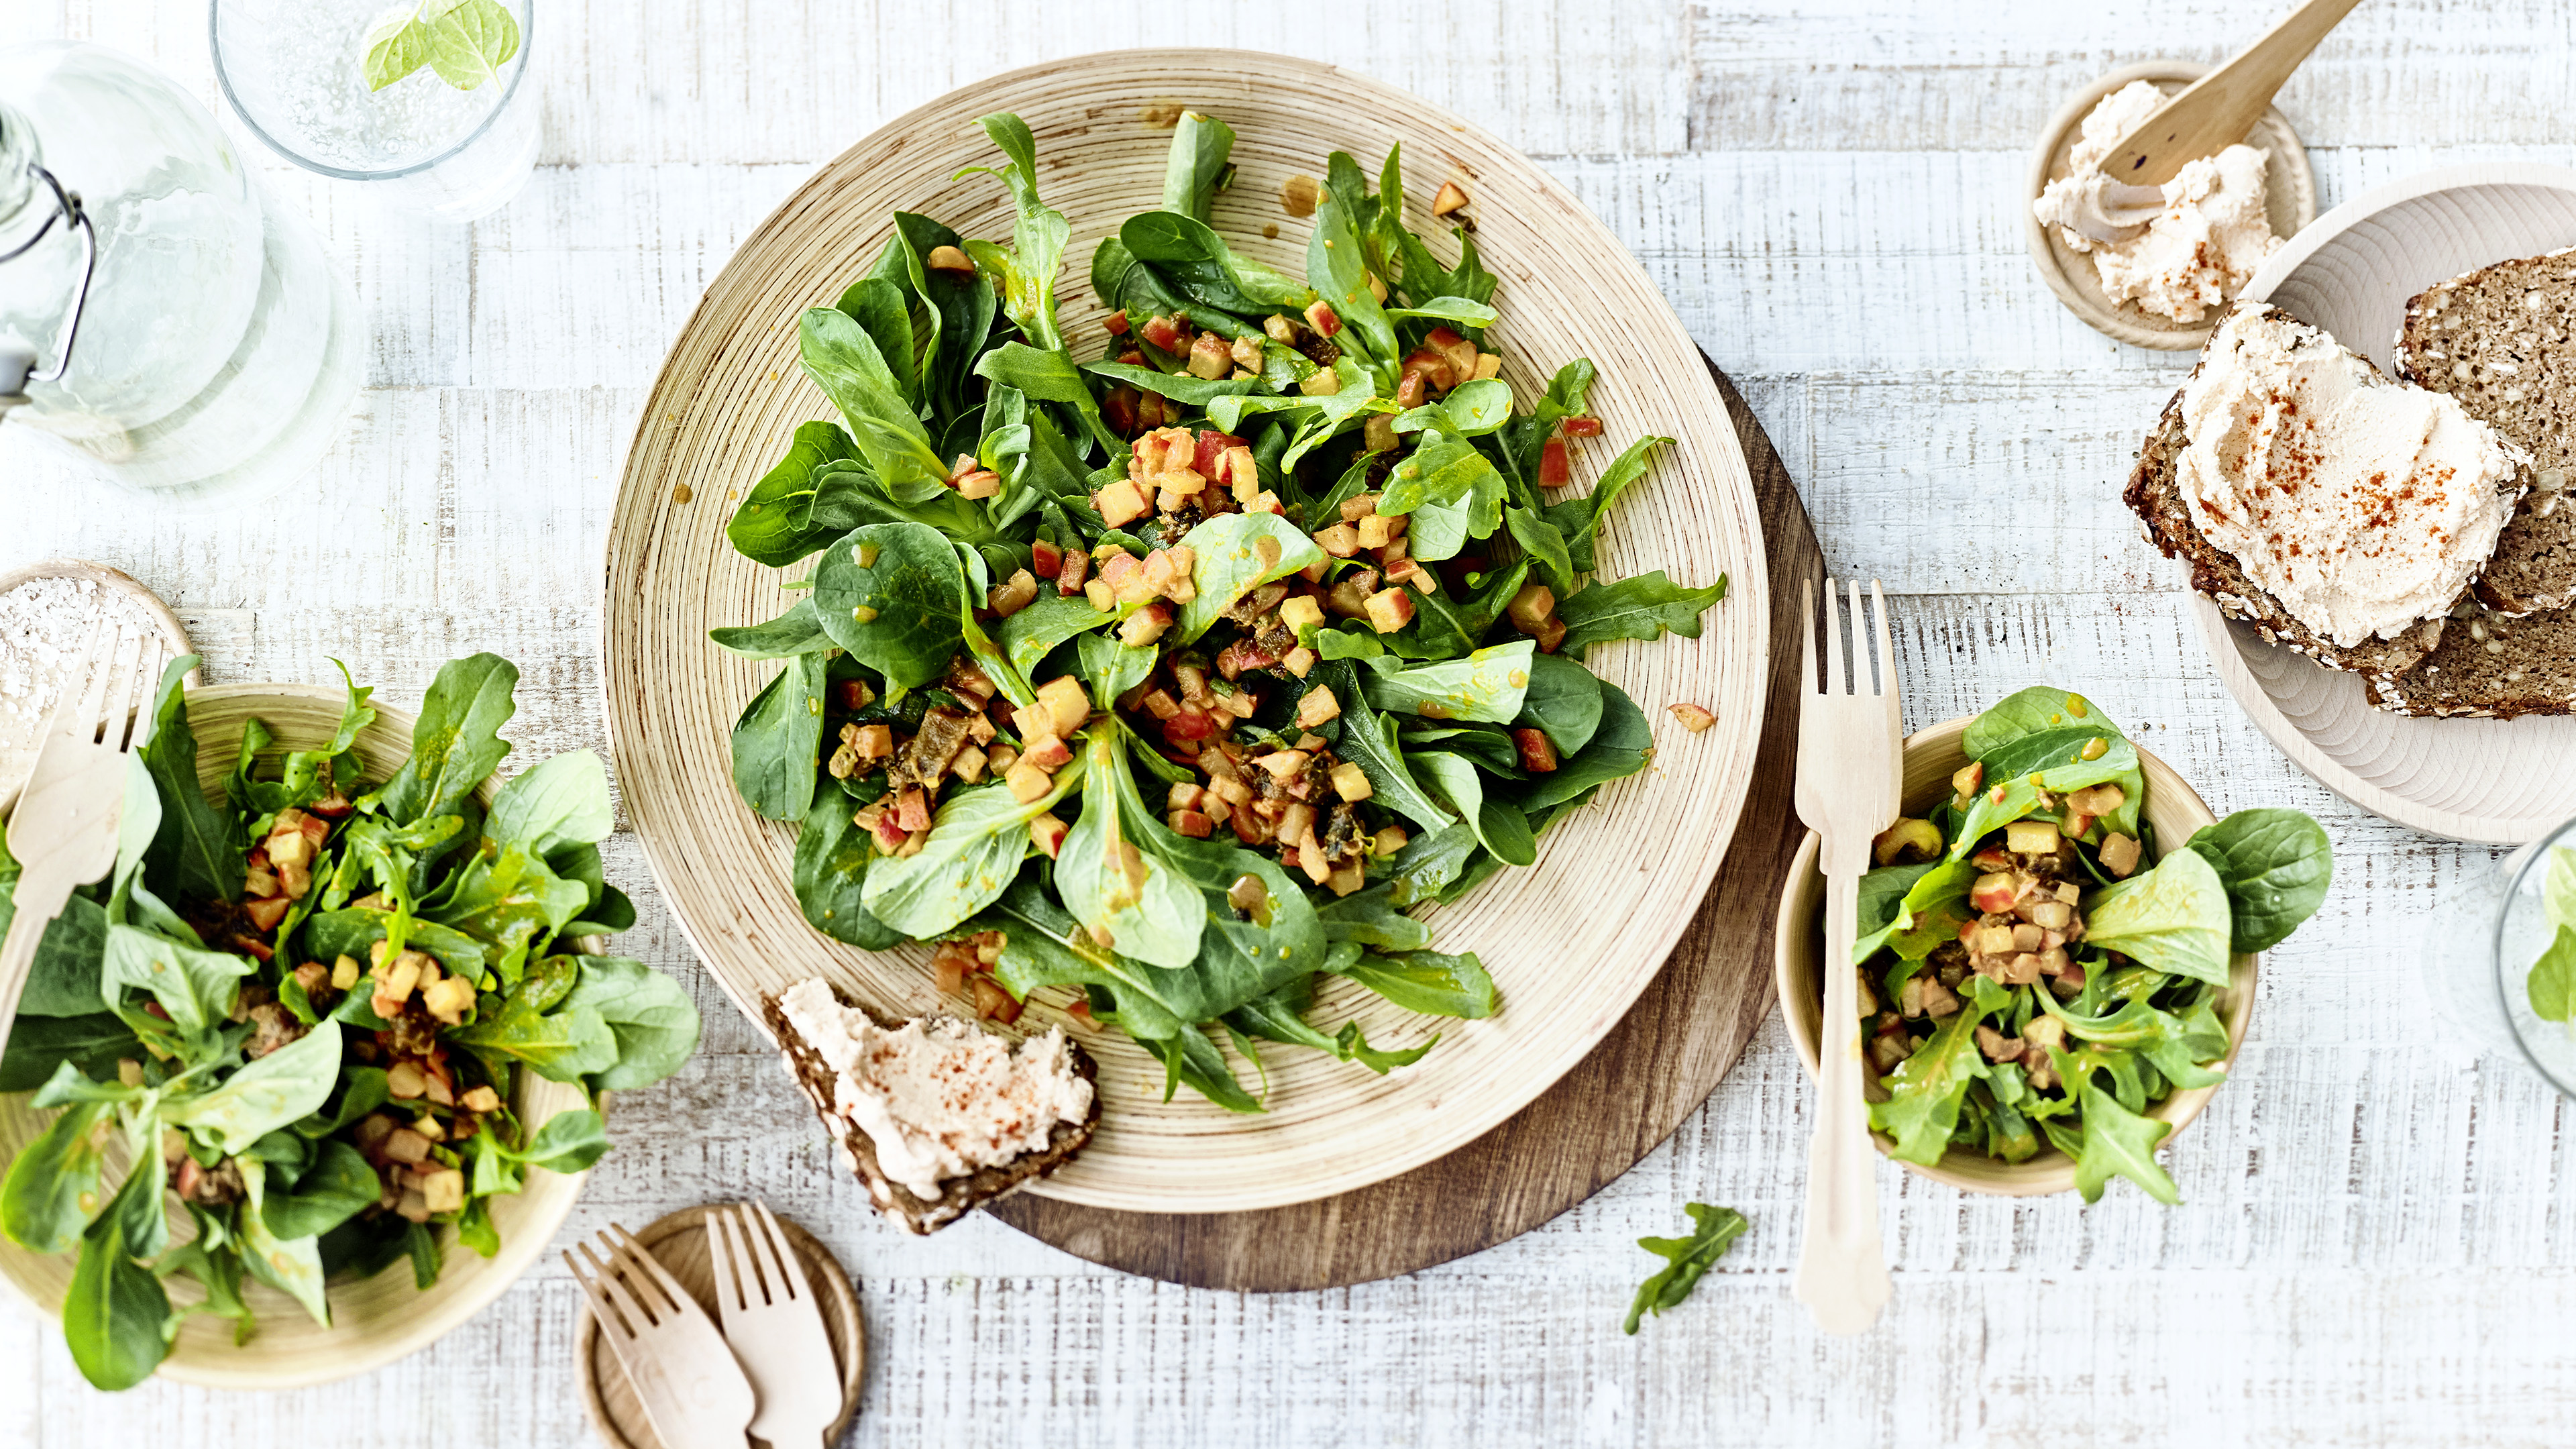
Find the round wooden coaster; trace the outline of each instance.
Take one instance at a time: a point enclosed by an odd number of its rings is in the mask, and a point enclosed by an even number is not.
[[[126,597],[158,626],[166,658],[176,658],[194,652],[189,637],[177,617],[157,595],[127,574],[111,567],[80,559],[56,558],[0,573],[0,596],[36,579],[57,577],[88,581],[103,590]],[[7,762],[32,756],[32,742],[43,727],[42,719],[22,722],[0,719],[0,813],[9,809],[23,783]],[[202,670],[192,670],[185,680],[191,690],[203,685]]]
[[[1775,650],[1755,779],[1729,853],[1698,913],[1663,969],[1622,1022],[1548,1092],[1492,1132],[1422,1168],[1353,1192],[1280,1209],[1230,1214],[1141,1214],[1093,1208],[1022,1194],[988,1209],[1020,1230],[1087,1260],[1169,1282],[1240,1291],[1305,1290],[1353,1284],[1419,1270],[1499,1244],[1560,1215],[1629,1169],[1703,1102],[1734,1062],[1773,1002],[1772,915],[1803,830],[1792,809],[1797,720],[1795,650]],[[1823,572],[1813,530],[1782,461],[1733,384],[1711,363],[1756,485],[1769,568],[1772,637],[1795,637],[1800,582]]]
[[[857,1411],[864,1374],[865,1330],[856,1294],[848,1274],[820,1241],[788,1217],[777,1217],[817,1293],[842,1376],[844,1394],[842,1412],[824,1436],[824,1443],[837,1443]],[[614,1449],[666,1449],[650,1425],[613,1350],[600,1340],[595,1318],[585,1306],[577,1329],[576,1358],[586,1412],[601,1438]],[[716,1313],[709,1238],[704,1226],[711,1207],[695,1207],[662,1217],[634,1235],[684,1285],[711,1317]]]

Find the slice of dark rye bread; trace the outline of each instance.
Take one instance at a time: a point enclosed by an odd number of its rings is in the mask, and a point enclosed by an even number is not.
[[[967,1176],[941,1180],[937,1198],[924,1201],[882,1170],[872,1138],[836,1108],[837,1073],[805,1042],[787,1018],[775,992],[762,997],[763,1018],[780,1047],[788,1069],[837,1140],[858,1176],[866,1183],[880,1212],[910,1233],[923,1236],[1064,1166],[1087,1144],[1099,1124],[1101,1108],[1096,1061],[1077,1043],[1067,1043],[1074,1071],[1094,1087],[1090,1110],[1080,1123],[1056,1123],[1046,1146],[1001,1166],[981,1168]],[[870,1009],[867,1014],[889,1030],[901,1024]],[[835,987],[834,994],[845,1007],[855,1005]]]
[[[2367,683],[2374,705],[2412,715],[2511,718],[2525,714],[2576,714],[2576,609],[2557,609],[2520,617],[2483,611],[2467,619],[2452,621],[2439,647],[2409,671],[2392,679],[2371,678]]]
[[[2214,600],[2227,615],[2254,625],[2267,640],[2313,658],[2331,668],[2362,673],[2377,680],[2402,675],[2434,650],[2443,637],[2444,620],[2425,620],[2393,639],[2371,638],[2353,647],[2340,647],[2310,630],[2269,594],[2245,576],[2235,559],[2207,541],[2191,518],[2178,481],[2178,463],[2187,443],[2179,389],[2145,440],[2123,498],[2141,520],[2148,541],[2169,558],[2180,558],[2188,565],[2191,587]]]
[[[2576,442],[2576,250],[2493,264],[2437,285],[2409,300],[2395,345],[2395,373],[2401,379],[2454,397],[2470,415],[2490,424],[2534,459],[2524,478],[2528,490],[2476,585],[2479,600],[2494,610],[2516,615],[2576,605]]]

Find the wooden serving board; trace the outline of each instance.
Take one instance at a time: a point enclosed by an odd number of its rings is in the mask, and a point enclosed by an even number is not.
[[[1776,650],[1754,780],[1732,846],[1703,904],[1662,971],[1622,1022],[1545,1094],[1482,1138],[1421,1168],[1352,1192],[1284,1208],[1225,1214],[1145,1214],[1102,1209],[1022,1194],[991,1207],[992,1214],[1051,1245],[1105,1266],[1186,1285],[1243,1291],[1307,1290],[1347,1285],[1417,1271],[1509,1240],[1572,1208],[1627,1170],[1669,1135],[1716,1088],[1774,1002],[1772,917],[1793,856],[1805,833],[1792,804],[1797,727],[1795,651]],[[1800,582],[1823,571],[1815,535],[1784,464],[1735,386],[1711,363],[1754,481],[1768,558],[1773,638],[1796,625]]]

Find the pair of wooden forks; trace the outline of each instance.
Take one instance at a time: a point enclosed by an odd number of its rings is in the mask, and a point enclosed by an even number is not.
[[[714,1208],[706,1220],[720,1322],[709,1317],[686,1287],[629,1232],[614,1224],[597,1236],[598,1256],[589,1242],[562,1256],[589,1300],[601,1333],[624,1369],[656,1433],[670,1449],[737,1449],[751,1433],[775,1447],[821,1445],[842,1406],[842,1381],[816,1297],[795,1249],[765,1204]]]

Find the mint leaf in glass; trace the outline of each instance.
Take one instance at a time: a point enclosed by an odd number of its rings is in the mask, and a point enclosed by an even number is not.
[[[381,90],[427,66],[456,90],[473,90],[497,76],[498,70],[518,53],[521,32],[515,16],[498,0],[417,0],[384,13],[367,34],[363,74],[371,90]]]

